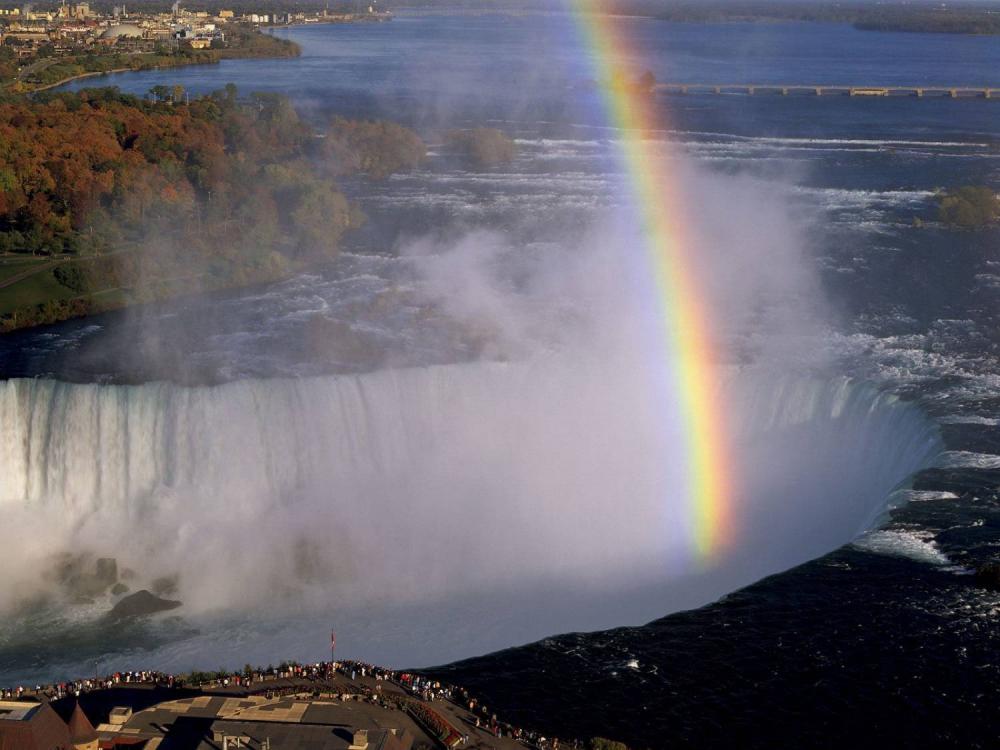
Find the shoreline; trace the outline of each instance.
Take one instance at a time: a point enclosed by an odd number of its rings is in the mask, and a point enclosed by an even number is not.
[[[56,88],[76,80],[93,77],[96,77],[125,72],[133,72],[133,68],[118,68],[105,71],[92,71],[86,72],[65,78],[57,82],[37,87],[26,93],[30,96],[34,94]],[[208,64],[206,63],[189,63],[192,64]],[[160,69],[159,65],[152,69]],[[185,66],[175,66],[179,68]]]
[[[122,288],[102,289],[87,295],[51,300],[20,308],[0,316],[0,337],[11,334],[106,314],[205,295],[229,292],[283,282],[308,269],[333,262],[336,258],[328,258],[293,268],[284,274],[248,278],[244,281],[211,285],[196,290],[185,290],[175,294],[153,294],[148,298],[126,301],[121,298],[103,301],[98,298],[104,295],[112,295],[126,291]],[[15,321],[23,315],[33,322],[19,324]],[[28,317],[39,313],[45,308],[44,316],[40,318]]]
[[[38,93],[53,90],[77,80],[131,72],[135,73],[203,65],[211,65],[218,64],[224,60],[241,59],[259,60],[272,59],[290,59],[301,57],[301,46],[290,40],[278,40],[273,35],[257,30],[252,33],[268,40],[266,45],[262,48],[243,46],[213,50],[195,50],[194,54],[188,55],[178,52],[168,55],[161,55],[154,53],[144,53],[125,56],[130,64],[105,70],[86,70],[50,83],[45,83],[21,90],[15,93],[29,98]],[[79,65],[74,57],[68,57],[69,63]],[[273,45],[284,46],[285,49],[276,50]],[[58,62],[64,58],[46,58]],[[107,55],[106,57],[123,57],[120,55]]]
[[[31,96],[38,93],[58,88],[74,81],[89,78],[106,76],[124,73],[137,73],[190,67],[202,65],[219,65],[223,60],[246,59],[260,60],[271,59],[292,59],[299,56],[301,52],[294,56],[254,55],[220,55],[217,59],[207,60],[192,60],[180,62],[174,65],[156,65],[138,68],[128,67],[116,68],[105,71],[88,71],[65,78],[53,83],[43,85],[25,92],[25,96]]]

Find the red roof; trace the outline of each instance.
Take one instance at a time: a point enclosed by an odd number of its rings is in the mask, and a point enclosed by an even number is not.
[[[96,731],[78,702],[68,723],[70,734],[74,743],[79,743],[88,742],[94,739],[97,735]]]
[[[43,703],[26,718],[18,720],[0,720],[0,750],[54,750],[71,747],[71,740],[68,727],[47,703]]]

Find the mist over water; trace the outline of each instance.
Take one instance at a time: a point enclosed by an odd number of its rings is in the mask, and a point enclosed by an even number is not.
[[[179,619],[160,618],[122,653],[100,630],[74,654],[51,652],[37,660],[16,644],[39,620],[22,619],[19,633],[0,635],[0,676],[72,674],[83,659],[97,668],[138,664],[176,669],[322,657],[333,626],[342,655],[407,666],[438,663],[563,632],[633,624],[705,602],[842,545],[880,522],[892,490],[939,454],[937,429],[918,407],[842,375],[819,343],[832,319],[812,255],[819,212],[802,207],[803,168],[781,161],[792,151],[880,151],[880,142],[740,140],[657,134],[681,189],[678,207],[706,299],[725,341],[724,360],[706,376],[725,405],[736,499],[733,542],[702,566],[695,558],[685,493],[684,448],[660,340],[663,318],[625,176],[612,164],[620,135],[590,121],[584,142],[567,140],[562,125],[519,122],[522,155],[512,167],[477,173],[433,166],[368,190],[369,232],[336,267],[224,300],[195,301],[197,316],[167,307],[133,311],[104,339],[114,356],[139,361],[136,371],[72,370],[132,386],[17,379],[0,383],[0,544],[20,552],[6,563],[0,611],[11,614],[30,599],[58,629],[78,630],[113,601],[71,607],[48,573],[59,551],[112,557],[135,572],[133,590],[164,576],[178,576]],[[542,118],[528,103],[535,96],[576,98],[566,85],[583,75],[570,64],[542,91],[518,91],[517,115]],[[823,189],[822,201],[876,203],[897,198]],[[399,119],[466,122],[444,104],[432,113],[400,110]],[[348,320],[364,347],[344,346],[344,330],[311,323]],[[425,74],[419,87],[439,93],[461,78]],[[243,325],[220,331],[217,318],[239,318]],[[401,101],[382,91],[381,115]],[[344,55],[350,76],[365,54]],[[902,197],[916,204],[930,194],[911,191]],[[753,167],[737,161],[764,153]]]
[[[894,486],[936,453],[936,431],[917,410],[845,381],[777,380],[746,372],[721,385],[737,409],[731,416],[739,459],[738,542],[706,571],[694,565],[671,444],[680,436],[664,434],[648,406],[646,383],[606,362],[555,359],[502,364],[465,364],[303,380],[244,381],[211,388],[68,386],[42,381],[11,381],[2,386],[0,414],[5,440],[3,494],[7,507],[0,542],[23,550],[6,568],[5,605],[21,591],[39,592],[41,571],[54,550],[108,552],[110,539],[120,564],[135,570],[140,581],[179,574],[185,617],[226,615],[236,620],[275,609],[315,615],[352,631],[351,612],[365,610],[394,621],[400,608],[436,604],[441,642],[429,653],[404,638],[381,653],[357,633],[350,652],[411,664],[456,657],[505,644],[456,632],[476,624],[460,614],[470,599],[498,597],[504,617],[522,617],[522,625],[501,635],[507,645],[561,630],[640,622],[680,606],[690,606],[836,547],[872,525]],[[549,589],[573,596],[557,611],[535,619],[536,592]]]
[[[710,176],[684,165],[691,203],[689,231],[710,300],[733,345],[733,359],[704,374],[727,409],[735,539],[705,563],[696,560],[684,462],[689,437],[678,428],[668,366],[660,353],[660,300],[650,296],[644,244],[627,212],[613,210],[583,232],[587,244],[527,251],[497,232],[482,231],[410,241],[399,252],[416,270],[413,294],[480,343],[476,358],[456,354],[454,363],[379,369],[365,374],[239,380],[214,386],[65,384],[49,380],[11,380],[0,385],[0,500],[6,508],[0,543],[21,549],[8,567],[0,605],[9,611],[46,592],[58,610],[61,595],[49,572],[55,551],[109,555],[135,573],[134,588],[176,575],[183,622],[202,631],[143,657],[168,668],[190,668],[206,658],[273,661],[273,656],[320,657],[323,630],[335,626],[348,654],[401,665],[435,663],[540,638],[555,632],[640,623],[673,610],[693,606],[850,541],[878,520],[890,491],[938,453],[937,431],[919,410],[869,387],[823,374],[823,362],[792,351],[817,325],[815,286],[802,259],[796,221],[763,196],[756,181]]]

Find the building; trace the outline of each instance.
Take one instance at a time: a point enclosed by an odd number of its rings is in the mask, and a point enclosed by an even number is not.
[[[252,748],[270,745],[271,750],[411,750],[415,738],[407,731],[384,729],[356,730],[352,732],[327,726],[312,726],[294,723],[276,722],[271,723],[227,721],[214,721],[200,744],[196,745],[196,750],[211,750],[215,747]]]
[[[77,703],[69,721],[68,726],[74,750],[98,750],[98,735],[94,727],[82,709],[79,703]]]
[[[142,29],[132,24],[123,23],[117,25],[111,26],[100,35],[100,39],[105,40],[138,39],[143,37],[144,33]]]
[[[0,750],[70,750],[73,746],[69,728],[47,703],[0,701]]]
[[[162,750],[175,747],[191,750],[251,749],[268,748],[272,750],[410,750],[417,744],[429,745],[432,740],[406,712],[386,709],[366,701],[355,700],[351,695],[331,696],[324,699],[268,698],[260,696],[210,696],[206,695],[164,702],[135,713],[124,723],[101,724],[96,729],[103,743],[144,740],[149,742],[148,750],[162,743]]]

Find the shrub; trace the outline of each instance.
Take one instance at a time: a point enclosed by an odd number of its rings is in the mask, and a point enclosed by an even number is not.
[[[500,130],[492,128],[475,128],[468,130],[457,130],[449,132],[446,137],[446,144],[471,166],[486,168],[508,163],[513,160],[517,152],[516,144]]]
[[[600,737],[595,737],[591,739],[589,744],[590,750],[628,750],[627,746],[623,743]]]
[[[374,179],[384,179],[394,173],[415,168],[426,159],[426,145],[415,132],[403,126],[391,122],[349,120],[337,117],[333,120],[326,134],[325,154],[331,161],[335,173],[344,174],[359,171]]]
[[[938,194],[938,208],[940,220],[947,224],[967,228],[981,227],[1000,219],[1000,199],[991,188],[980,186],[966,186]]]

